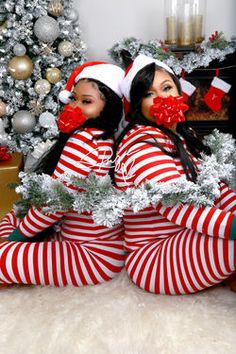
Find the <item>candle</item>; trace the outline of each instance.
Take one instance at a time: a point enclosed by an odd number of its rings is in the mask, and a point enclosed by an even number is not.
[[[177,42],[177,17],[175,16],[170,16],[166,18],[167,37],[166,42],[168,44],[176,44]]]
[[[190,3],[185,3],[183,7],[183,11],[180,18],[179,25],[179,43],[182,47],[183,46],[191,45],[193,41],[192,34],[192,25],[191,10]]]
[[[194,41],[198,43],[203,41],[204,38],[202,33],[203,25],[203,16],[198,14],[198,15],[193,16],[193,27],[194,37]]]

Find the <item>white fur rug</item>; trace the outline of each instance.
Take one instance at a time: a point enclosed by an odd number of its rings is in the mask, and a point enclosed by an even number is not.
[[[236,294],[232,293],[227,287],[219,286],[194,295],[178,296],[158,296],[144,292],[131,283],[124,271],[110,282],[100,285],[81,288],[68,287],[64,288],[59,288],[35,286],[15,286],[8,288],[0,289],[0,354],[108,354],[188,354],[192,353],[201,354],[230,354],[236,353]]]

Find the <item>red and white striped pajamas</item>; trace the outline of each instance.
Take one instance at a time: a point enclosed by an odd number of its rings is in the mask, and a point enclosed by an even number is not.
[[[220,196],[213,207],[200,208],[189,205],[177,205],[173,207],[164,207],[160,202],[155,209],[151,206],[135,214],[131,209],[125,211],[124,219],[125,237],[125,248],[128,253],[125,266],[130,277],[134,283],[145,290],[159,294],[186,294],[196,292],[218,283],[228,277],[236,268],[236,241],[229,239],[234,229],[233,239],[236,238],[235,222],[236,218],[236,195],[223,181],[220,185]],[[180,160],[166,154],[159,148],[151,146],[148,142],[154,143],[154,138],[166,149],[173,150],[174,147],[170,139],[157,128],[137,125],[123,138],[117,153],[115,178],[118,189],[124,190],[129,187],[137,186],[144,182],[149,180],[158,182],[175,183],[184,173]],[[197,160],[193,158],[197,164]]]
[[[21,220],[17,219],[13,212],[7,214],[0,224],[0,237],[8,237],[17,226],[27,242],[5,242],[0,244],[0,283],[36,284],[62,286],[70,285],[79,286],[101,283],[111,279],[120,272],[124,264],[123,237],[123,229],[121,224],[112,228],[96,225],[89,213],[79,214],[73,211],[51,213],[46,215],[39,209],[31,208],[26,216]],[[107,175],[110,167],[112,152],[113,139],[103,140],[94,138],[103,132],[93,128],[87,128],[82,131],[76,131],[70,138],[66,144],[53,175],[54,178],[59,178],[63,173],[67,172],[81,178],[86,178],[91,171],[101,176]],[[46,242],[30,242],[38,233],[47,229],[58,222],[56,231]]]

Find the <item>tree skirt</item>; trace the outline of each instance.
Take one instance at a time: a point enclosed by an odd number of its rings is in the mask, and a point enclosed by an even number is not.
[[[0,307],[0,352],[6,354],[93,354],[176,354],[180,353],[187,354],[191,353],[202,354],[230,354],[236,352],[236,294],[231,292],[227,287],[219,286],[207,290],[197,294],[180,296],[165,296],[146,293],[131,283],[124,271],[111,281],[105,284],[80,288],[71,287],[61,288],[34,286],[16,286],[0,289],[1,298]]]

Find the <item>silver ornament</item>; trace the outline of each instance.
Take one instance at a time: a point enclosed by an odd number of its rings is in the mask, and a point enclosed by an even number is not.
[[[31,132],[34,128],[36,124],[36,120],[34,115],[32,115],[29,111],[23,110],[19,110],[21,111],[16,112],[13,117],[11,121],[12,121],[12,126],[13,130],[17,133],[23,134]]]
[[[65,57],[70,57],[73,53],[74,47],[73,43],[72,43],[68,41],[64,40],[65,41],[60,42],[58,46],[58,50],[59,54],[60,54]]]
[[[49,16],[42,16],[37,19],[37,20],[34,25],[34,32],[37,38],[43,42],[49,43],[52,42],[57,39],[60,34],[59,26],[57,21],[53,18]]]
[[[49,127],[56,124],[56,119],[54,115],[48,111],[47,111],[43,113],[42,113],[39,118],[39,123],[42,127],[46,128],[50,128]]]
[[[40,79],[36,81],[34,88],[36,93],[38,93],[40,95],[46,95],[50,92],[51,88],[51,84],[45,79]]]
[[[72,21],[74,23],[78,20],[79,16],[77,11],[73,8],[71,8],[70,10],[69,8],[67,15],[68,19]]]
[[[16,56],[24,56],[26,52],[26,47],[22,44],[18,43],[13,47],[13,51]]]

